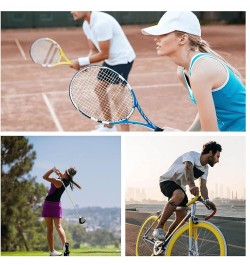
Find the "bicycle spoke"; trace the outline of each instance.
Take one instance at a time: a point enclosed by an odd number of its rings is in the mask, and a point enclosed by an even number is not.
[[[189,250],[189,234],[188,225],[182,232],[178,237],[176,236],[171,244],[171,251],[170,255],[173,256],[189,256],[187,255],[194,256],[219,256],[221,253],[221,249],[226,247],[219,242],[220,238],[217,233],[214,233],[209,227],[204,227],[201,225],[197,225],[193,227],[193,234],[191,247]]]

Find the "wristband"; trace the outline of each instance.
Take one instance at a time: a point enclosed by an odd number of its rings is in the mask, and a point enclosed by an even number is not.
[[[79,65],[82,66],[89,65],[90,64],[90,60],[89,57],[82,57],[78,58]]]

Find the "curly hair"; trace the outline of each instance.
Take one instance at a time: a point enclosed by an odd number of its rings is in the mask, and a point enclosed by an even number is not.
[[[214,156],[218,150],[220,153],[222,150],[222,149],[221,145],[214,141],[211,141],[203,145],[203,149],[201,154],[208,154],[211,150]]]

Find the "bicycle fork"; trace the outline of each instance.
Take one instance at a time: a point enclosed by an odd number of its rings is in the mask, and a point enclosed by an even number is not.
[[[195,217],[193,213],[195,212],[196,208],[196,204],[193,204],[191,207],[191,217],[189,220],[189,243],[188,250],[189,256],[199,256],[198,249],[198,238],[197,229],[193,226],[196,224],[198,224],[198,218]]]

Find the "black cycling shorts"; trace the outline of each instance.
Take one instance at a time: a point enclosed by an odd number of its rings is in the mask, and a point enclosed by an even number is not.
[[[181,206],[186,207],[187,201],[188,203],[188,198],[185,191],[184,191],[182,187],[177,184],[173,181],[167,181],[169,180],[162,182],[161,181],[160,186],[161,192],[169,199],[171,199],[174,191],[179,189],[183,191],[185,195],[184,199],[183,200],[178,206]]]

